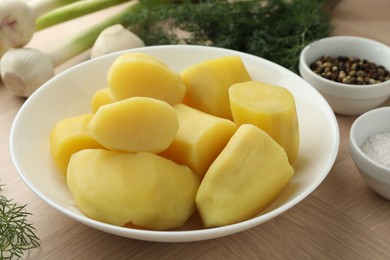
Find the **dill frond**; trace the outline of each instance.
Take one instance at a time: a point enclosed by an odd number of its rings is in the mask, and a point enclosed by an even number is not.
[[[32,214],[26,211],[26,205],[20,205],[0,194],[0,259],[18,259],[22,258],[25,251],[39,246],[39,239],[35,233],[35,228],[28,222],[27,217]],[[0,191],[2,191],[1,186],[0,187]]]
[[[270,0],[256,1],[252,0],[231,2],[220,0],[183,1],[140,1],[143,6],[142,11],[127,18],[126,25],[141,37],[147,45],[172,44],[183,43],[201,45],[209,45],[241,51],[265,58],[281,65],[295,72],[298,71],[299,54],[308,43],[328,35],[331,28],[328,13],[324,10],[329,0]],[[188,32],[184,38],[174,32],[178,30]]]

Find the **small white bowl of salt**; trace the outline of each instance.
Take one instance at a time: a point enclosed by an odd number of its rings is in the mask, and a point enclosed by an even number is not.
[[[374,191],[383,197],[390,200],[390,107],[382,107],[366,112],[357,118],[352,125],[350,132],[350,141],[349,145],[351,158],[352,158],[361,176]]]

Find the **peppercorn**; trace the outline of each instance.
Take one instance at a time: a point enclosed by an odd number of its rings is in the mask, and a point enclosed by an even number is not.
[[[356,57],[344,56],[333,57],[325,55],[310,64],[310,69],[317,74],[325,78],[333,81],[347,84],[360,85],[365,85],[381,83],[390,79],[390,73],[384,66],[376,64],[365,59],[361,59]]]

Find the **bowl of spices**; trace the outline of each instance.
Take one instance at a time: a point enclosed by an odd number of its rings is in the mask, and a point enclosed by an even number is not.
[[[302,77],[309,83],[318,90],[327,101],[335,113],[343,115],[359,115],[377,107],[386,101],[390,96],[390,47],[377,41],[360,37],[350,36],[334,36],[321,39],[306,46],[302,51],[300,57],[299,70]]]
[[[385,198],[390,199],[390,116],[390,107],[380,107],[382,108],[377,108],[363,114],[356,119],[352,125],[350,132],[350,140],[349,144],[350,154],[361,176],[374,191]]]

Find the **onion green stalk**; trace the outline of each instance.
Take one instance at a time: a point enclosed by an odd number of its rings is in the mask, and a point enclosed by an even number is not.
[[[21,0],[6,0],[4,1],[0,1],[0,42],[5,45],[11,47],[21,47],[27,44],[31,39],[35,31],[35,22],[36,18],[44,13],[59,7],[77,1],[75,0],[33,0],[28,2]]]
[[[37,31],[75,18],[79,17],[117,5],[131,1],[129,0],[84,0],[86,1],[81,1],[70,4],[53,10],[41,16],[36,20],[35,27]]]
[[[48,12],[61,7],[75,2],[80,1],[81,0],[33,0],[25,2],[30,6],[30,7],[33,11],[36,18]]]
[[[45,82],[54,76],[54,68],[61,64],[92,47],[100,33],[106,28],[116,24],[121,24],[129,14],[139,12],[142,7],[139,3],[131,3],[121,11],[87,29],[84,30],[58,45],[54,47],[51,51],[45,53],[35,49],[26,48],[12,49],[5,53],[1,59],[0,64],[1,77],[5,86],[13,93],[18,96],[28,97]]]
[[[141,5],[137,3],[130,3],[128,7],[125,8],[119,12],[87,29],[62,42],[61,44],[57,46],[51,51],[49,53],[56,67],[73,57],[92,47],[97,38],[102,31],[108,27],[117,24],[123,23],[125,18],[132,13],[136,12],[140,9]]]

